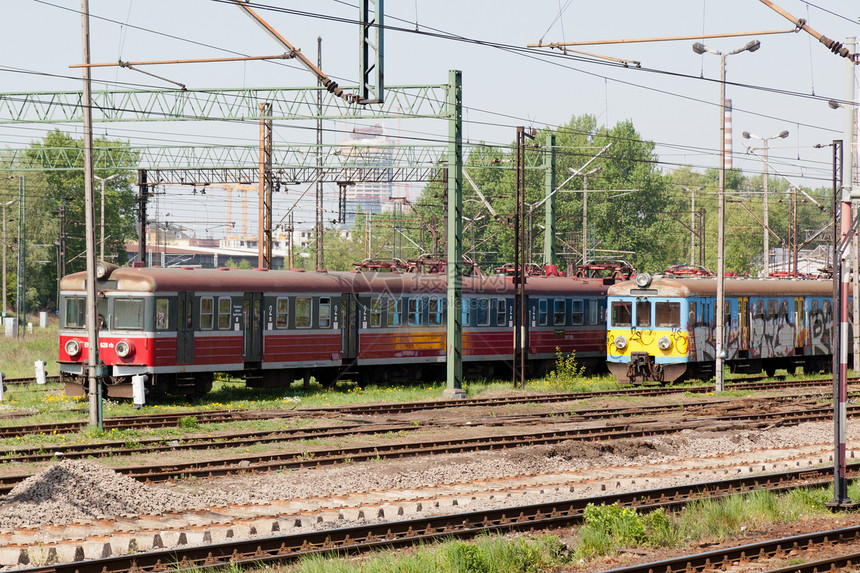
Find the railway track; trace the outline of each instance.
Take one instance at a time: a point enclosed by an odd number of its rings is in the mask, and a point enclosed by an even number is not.
[[[0,451],[0,461],[11,463],[31,463],[62,459],[98,458],[194,450],[212,450],[245,447],[262,444],[363,435],[372,435],[389,432],[408,432],[437,425],[447,426],[463,424],[442,419],[417,425],[413,423],[373,423],[367,422],[296,429],[266,430],[225,434],[216,436],[197,436],[189,438],[157,438],[136,440],[131,446],[128,441],[117,440],[90,444],[64,444]],[[690,417],[703,407],[725,407],[731,404],[730,399],[703,403],[684,403],[672,405],[654,405],[626,408],[606,408],[570,411],[559,411],[489,416],[471,419],[467,424],[472,427],[543,423],[571,423],[610,419],[641,417],[690,410],[687,420],[696,420]],[[795,403],[799,396],[771,398],[768,406],[778,403]],[[803,413],[807,415],[828,412],[829,408],[814,408],[804,405]],[[756,418],[753,414],[743,416],[735,415],[731,419],[741,421]],[[223,413],[213,413],[217,419]]]
[[[779,424],[832,420],[831,407],[813,408],[805,407],[795,411],[739,414],[671,420],[648,420],[581,427],[551,429],[538,432],[522,433],[419,442],[404,442],[332,449],[319,449],[236,456],[183,463],[128,466],[115,470],[143,482],[157,482],[186,477],[214,477],[249,472],[263,472],[318,467],[365,461],[481,451],[491,451],[528,446],[552,444],[570,440],[579,441],[596,441],[638,438],[676,433],[685,429],[704,429],[715,431],[737,428],[739,422],[767,427]],[[0,476],[0,494],[5,494],[31,474]],[[848,416],[853,417],[860,415],[860,405],[849,405]],[[281,442],[289,433],[282,437],[250,436],[249,440],[268,439]],[[354,429],[339,430],[331,428],[324,430],[340,436]],[[320,435],[302,434],[305,430],[295,430],[293,435],[319,438]],[[206,449],[205,445],[199,447],[188,443],[188,449]],[[559,423],[570,424],[570,419],[556,418]],[[73,453],[70,457],[85,457],[82,450],[77,456]],[[384,426],[389,431],[398,426]],[[165,449],[175,449],[170,445]]]
[[[199,424],[205,424],[311,416],[358,415],[389,415],[461,407],[494,407],[521,404],[537,404],[580,400],[590,398],[628,396],[654,396],[674,394],[680,391],[703,394],[714,392],[712,386],[683,387],[669,387],[636,388],[614,391],[518,395],[493,398],[480,398],[460,400],[444,400],[317,408],[307,408],[288,410],[229,410],[191,411],[142,416],[109,417],[104,419],[104,429],[111,430],[178,427],[183,418],[193,417]],[[89,423],[85,421],[0,426],[0,439],[25,436],[31,434],[68,434],[82,431]],[[774,389],[816,387],[832,382],[831,378],[801,381],[769,381],[731,385],[731,389],[746,390],[770,390]]]
[[[549,530],[580,523],[587,504],[617,504],[648,511],[660,508],[677,508],[695,499],[714,499],[764,488],[775,491],[827,484],[832,478],[830,469],[817,469],[731,479],[594,497],[417,518],[314,531],[303,531],[232,541],[225,531],[221,542],[190,546],[179,543],[175,547],[87,560],[83,550],[73,552],[81,559],[74,562],[54,564],[22,570],[27,572],[78,573],[125,573],[131,571],[158,571],[195,568],[208,569],[232,565],[268,564],[316,554],[348,554],[382,548],[403,547],[455,537],[466,538],[483,533]],[[660,568],[650,564],[618,570],[627,573],[666,571],[698,571],[707,566],[714,567],[740,559],[743,549],[735,547],[674,560],[662,562]],[[853,540],[860,537],[860,527],[802,536],[747,546],[756,549],[756,553],[747,550],[743,558],[750,559],[771,555],[795,547],[794,542],[834,544],[837,540]],[[848,469],[850,478],[860,476],[860,464],[851,464]],[[51,552],[42,546],[50,561]],[[60,559],[56,549],[52,556]]]

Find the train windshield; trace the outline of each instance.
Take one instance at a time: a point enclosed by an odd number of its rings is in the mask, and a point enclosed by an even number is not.
[[[637,327],[650,327],[652,323],[652,318],[651,313],[652,309],[650,301],[636,301],[636,323]]]
[[[632,326],[632,303],[629,301],[613,301],[611,308],[611,320],[612,326]]]
[[[114,323],[113,328],[120,330],[142,330],[144,325],[143,322],[143,299],[114,299]]]
[[[655,302],[656,327],[661,328],[680,327],[681,311],[681,307],[680,302]]]
[[[66,299],[66,303],[65,322],[63,326],[70,329],[86,328],[86,298],[80,297],[71,297]]]

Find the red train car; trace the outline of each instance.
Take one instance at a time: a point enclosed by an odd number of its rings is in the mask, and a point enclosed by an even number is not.
[[[446,277],[439,274],[280,271],[188,268],[113,268],[98,280],[99,359],[107,368],[108,395],[131,397],[131,376],[146,375],[149,391],[200,395],[210,390],[215,371],[244,377],[251,386],[279,387],[313,375],[325,386],[344,376],[366,382],[431,380],[443,378],[446,355]],[[527,340],[530,364],[541,370],[555,359],[556,351],[575,352],[582,363],[601,364],[604,359],[606,285],[601,280],[554,277],[530,277],[527,284],[528,310]],[[464,375],[486,377],[505,372],[512,357],[514,289],[508,276],[464,277],[462,309]],[[83,393],[87,356],[85,272],[63,277],[60,286],[60,372],[70,395]]]

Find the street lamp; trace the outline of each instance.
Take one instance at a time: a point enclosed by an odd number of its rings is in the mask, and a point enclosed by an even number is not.
[[[698,54],[711,53],[720,56],[721,62],[720,91],[720,155],[718,201],[718,246],[716,308],[716,321],[715,336],[716,340],[715,357],[715,382],[717,391],[723,391],[725,387],[724,382],[724,345],[725,297],[724,289],[725,279],[725,166],[726,161],[725,152],[725,123],[726,101],[725,93],[726,73],[726,57],[746,51],[754,52],[759,49],[761,43],[757,40],[752,40],[742,47],[727,53],[723,53],[708,47],[701,43],[694,43],[692,47],[693,51]]]
[[[101,236],[100,243],[100,255],[99,260],[104,261],[105,224],[105,187],[107,182],[121,175],[121,173],[116,173],[106,178],[102,178],[94,174],[94,178],[101,181],[101,209],[100,232]]]
[[[763,161],[764,165],[763,182],[763,215],[764,237],[763,241],[764,257],[764,264],[763,269],[765,278],[769,276],[769,256],[770,252],[769,241],[769,236],[770,232],[769,225],[768,188],[769,171],[768,166],[768,144],[769,140],[779,138],[786,138],[790,135],[786,129],[778,134],[770,137],[761,137],[746,131],[742,133],[743,138],[748,139],[757,139],[763,142]]]

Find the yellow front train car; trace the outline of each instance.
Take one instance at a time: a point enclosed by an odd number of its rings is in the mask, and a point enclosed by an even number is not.
[[[671,382],[686,378],[709,379],[715,374],[716,279],[710,278],[652,277],[642,273],[635,278],[609,287],[607,305],[607,367],[619,381],[638,383],[646,381]],[[725,279],[724,359],[732,372],[756,373],[764,371],[771,375],[779,368],[792,372],[800,365],[807,373],[828,370],[832,357],[832,283],[818,280],[754,279]]]

